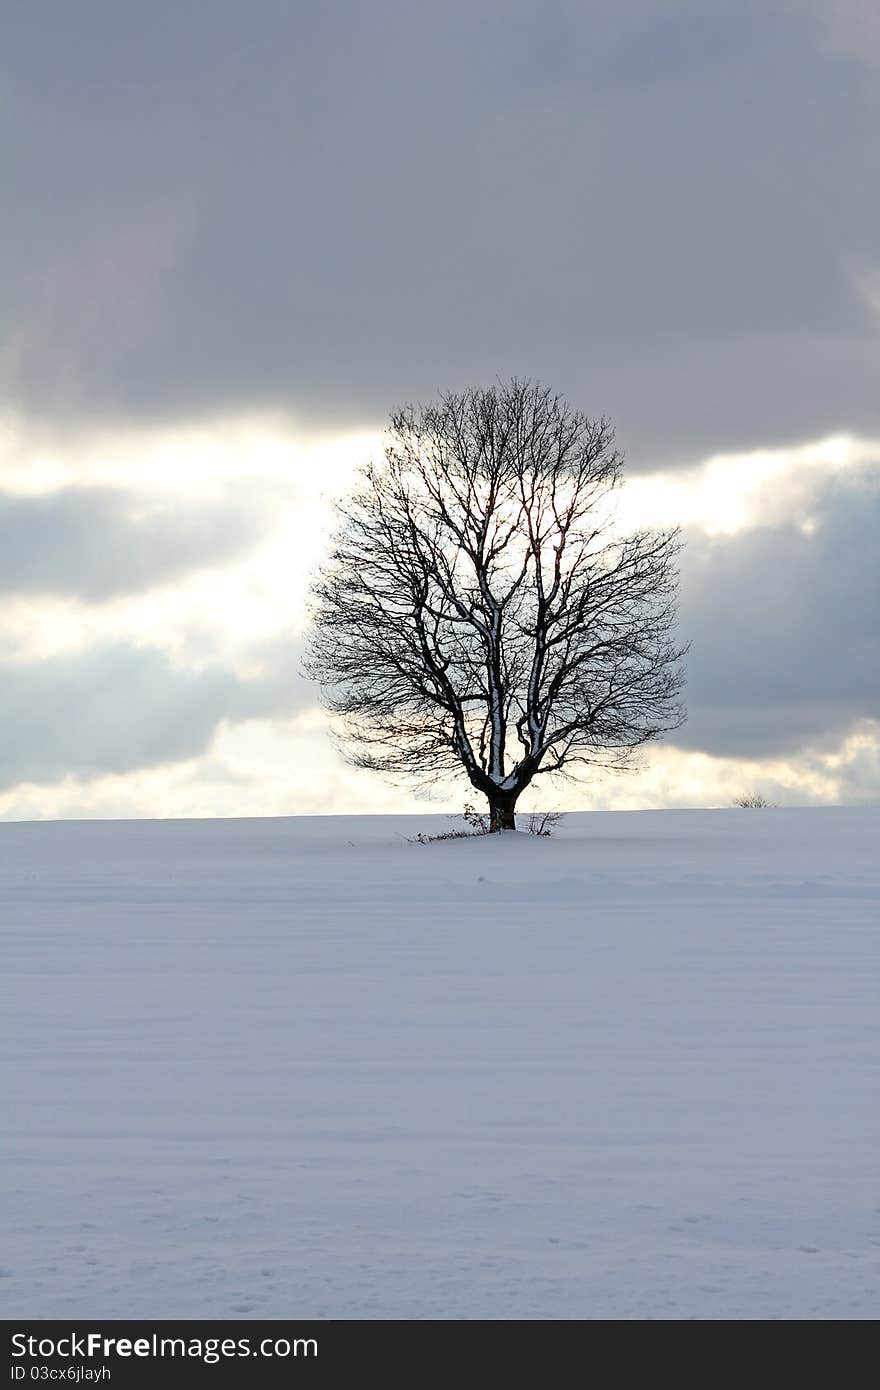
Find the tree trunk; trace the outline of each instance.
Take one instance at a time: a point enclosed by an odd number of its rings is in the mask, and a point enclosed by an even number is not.
[[[516,829],[515,818],[515,803],[511,801],[499,802],[490,801],[490,833]]]

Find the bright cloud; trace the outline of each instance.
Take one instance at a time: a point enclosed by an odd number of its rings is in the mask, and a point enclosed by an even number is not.
[[[839,435],[789,448],[755,450],[743,453],[717,455],[684,472],[662,472],[632,477],[626,484],[623,517],[632,526],[678,524],[714,535],[732,533],[776,519],[782,521],[793,519],[819,483],[860,466],[880,466],[880,441]]]

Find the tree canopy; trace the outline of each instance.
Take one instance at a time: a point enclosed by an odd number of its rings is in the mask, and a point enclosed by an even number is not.
[[[512,828],[517,797],[539,775],[570,772],[581,764],[624,766],[636,749],[683,722],[681,648],[674,639],[678,531],[657,529],[620,534],[611,503],[621,480],[622,458],[607,420],[592,419],[540,385],[516,380],[504,385],[443,395],[435,404],[401,409],[391,416],[384,461],[365,466],[351,495],[340,504],[331,553],[312,584],[313,627],[308,662],[339,725],[346,757],[356,765],[429,783],[460,770],[489,802],[492,828]]]

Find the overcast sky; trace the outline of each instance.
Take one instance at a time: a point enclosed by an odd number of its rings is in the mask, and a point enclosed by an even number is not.
[[[633,777],[568,787],[556,799],[567,806],[721,804],[754,787],[783,802],[880,800],[880,185],[880,13],[874,0],[543,0],[449,0],[436,6],[296,0],[156,0],[136,7],[104,0],[10,0],[0,22],[4,226],[0,273],[0,816],[245,814],[410,808],[412,795],[342,766],[299,667],[306,574],[321,555],[329,503],[359,463],[379,451],[383,421],[396,404],[517,374],[544,380],[590,413],[610,416],[627,459],[626,516],[686,525],[681,628],[689,639],[689,723]]]

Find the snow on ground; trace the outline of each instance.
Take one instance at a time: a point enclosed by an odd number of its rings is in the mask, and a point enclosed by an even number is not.
[[[880,954],[880,808],[616,813],[570,816],[551,841],[519,835],[412,846],[401,836],[445,825],[441,818],[329,818],[0,824],[3,1054],[12,1062],[2,1120],[6,1199],[0,1307],[5,1317],[666,1318],[870,1318],[880,1314],[880,1155],[878,961]]]

